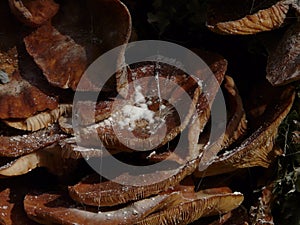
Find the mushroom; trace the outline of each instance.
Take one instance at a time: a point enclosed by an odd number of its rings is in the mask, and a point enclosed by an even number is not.
[[[247,1],[242,4],[235,0],[225,2],[221,0],[217,0],[210,4],[210,7],[208,15],[207,26],[210,29],[215,32],[223,34],[232,34],[247,35],[265,31],[269,31],[279,27],[283,24],[292,1],[288,0],[274,1],[270,0],[263,2],[257,2],[250,0]]]
[[[141,175],[137,176],[128,174],[123,174],[115,178],[114,180],[101,182],[99,176],[93,175],[83,179],[82,181],[75,185],[69,187],[69,195],[76,201],[88,205],[99,206],[97,205],[106,206],[112,206],[142,199],[159,193],[167,190],[171,187],[176,185],[188,175],[190,175],[196,168],[200,160],[194,160],[178,168],[170,170],[163,170],[154,172],[145,176]],[[132,185],[122,184],[122,183],[130,181]],[[162,181],[155,182],[158,178],[162,180]],[[145,185],[141,185],[141,180],[142,180]],[[118,193],[116,195],[111,193]]]
[[[24,39],[25,44],[28,52],[34,59],[37,64],[43,71],[43,73],[51,84],[63,88],[67,88],[71,87],[75,91],[79,81],[87,66],[87,58],[85,48],[75,43],[75,41],[71,38],[62,34],[50,24],[45,24]]]
[[[67,198],[63,194],[47,193],[36,195],[29,194],[24,198],[24,207],[27,214],[31,219],[43,224],[48,224],[50,222],[58,224],[89,224],[93,225],[100,224],[106,225],[123,224],[134,224],[153,212],[158,210],[167,205],[171,204],[178,199],[179,195],[177,192],[170,194],[164,194],[141,200],[130,204],[122,208],[109,211],[98,212],[88,211],[74,207],[74,203]]]
[[[41,25],[45,23],[51,19],[57,13],[59,9],[59,5],[52,0],[9,0],[9,5],[12,12],[16,17],[18,19],[25,24],[32,27],[36,27]]]
[[[101,143],[98,142],[99,137],[105,147],[112,150],[121,149],[125,151],[131,151],[128,147],[128,142],[133,150],[143,148],[143,150],[152,149],[152,143],[156,143],[156,139],[160,141],[158,148],[164,145],[175,138],[179,133],[185,129],[188,124],[190,119],[195,111],[195,107],[200,93],[196,82],[182,71],[167,65],[161,65],[160,76],[165,79],[161,85],[165,87],[159,91],[154,79],[155,69],[154,64],[150,63],[142,66],[138,65],[131,70],[131,74],[136,74],[137,77],[147,79],[146,84],[147,88],[137,85],[136,89],[131,92],[127,99],[118,99],[111,101],[105,99],[100,101],[96,105],[96,117],[105,119],[95,124],[84,126],[89,121],[84,119],[81,130],[78,133],[81,142],[77,143],[83,147],[92,147],[101,148]],[[184,96],[184,91],[187,91],[192,101],[185,101],[179,97]],[[176,111],[176,106],[183,108],[180,119]],[[110,117],[104,118],[108,110],[110,111]],[[157,95],[166,96],[162,101],[158,96],[152,96]],[[78,112],[84,113],[86,110],[80,108]],[[166,134],[161,139],[160,138],[166,128]],[[127,138],[132,136],[133,132],[136,138]],[[120,141],[118,137],[124,137],[124,140]],[[82,103],[82,107],[89,103]],[[146,75],[151,73],[151,77]],[[96,130],[98,135],[94,135]],[[79,115],[80,119],[84,117]]]
[[[40,27],[35,31],[24,38],[25,45],[28,52],[33,58],[37,65],[40,67],[48,81],[53,85],[62,88],[71,88],[75,91],[83,74],[89,65],[103,53],[113,48],[128,42],[130,36],[131,20],[127,8],[118,0],[109,1],[101,0],[89,0],[82,5],[81,3],[72,1],[66,1],[61,5],[61,9],[57,15],[53,20],[52,25],[48,23]],[[88,90],[99,90],[98,82],[86,79],[84,84],[81,88]],[[121,58],[122,52],[119,53]],[[67,11],[70,13],[63,13]]]
[[[275,86],[282,85],[295,81],[300,79],[300,68],[299,64],[300,50],[300,22],[298,22],[291,26],[286,32],[276,48],[269,56],[267,67],[267,78],[270,83]]]
[[[137,225],[163,224],[167,225],[178,224],[188,224],[202,217],[224,214],[227,213],[236,208],[241,204],[244,198],[242,194],[237,192],[231,193],[230,189],[226,188],[219,188],[203,190],[198,192],[194,192],[193,189],[187,189],[186,187],[182,187],[187,191],[181,191],[182,197],[182,201],[177,205],[171,206],[165,209],[150,215],[141,221],[138,222]]]
[[[231,172],[239,168],[246,168],[256,166],[268,167],[272,158],[276,152],[272,153],[275,137],[277,133],[278,127],[291,109],[295,95],[292,88],[287,88],[284,90],[277,90],[277,94],[281,97],[276,101],[274,105],[269,105],[264,113],[264,117],[260,116],[260,123],[249,137],[246,138],[240,145],[233,149],[224,152],[210,162],[208,168],[203,171],[196,171],[195,176],[211,176],[223,173]]]

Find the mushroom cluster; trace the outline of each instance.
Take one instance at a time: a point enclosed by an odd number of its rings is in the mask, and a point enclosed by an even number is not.
[[[261,197],[251,202],[248,198],[255,198],[250,192],[257,187],[245,188],[242,184],[245,171],[251,168],[269,168],[282,151],[275,143],[279,126],[292,107],[295,97],[294,87],[286,84],[299,79],[299,24],[292,25],[269,57],[266,68],[267,78],[262,77],[254,83],[248,82],[247,93],[241,92],[242,84],[237,77],[228,75],[227,67],[231,64],[222,55],[195,47],[190,49],[205,62],[210,73],[201,70],[191,76],[181,68],[161,62],[147,61],[124,66],[108,80],[97,82],[84,76],[85,71],[99,57],[107,51],[137,38],[136,32],[132,32],[132,18],[127,6],[118,0],[0,0],[0,189],[0,224],[10,225],[25,224],[104,224],[145,225],[152,224],[258,224],[273,223],[270,208],[272,186],[266,186],[261,193]],[[260,10],[261,2],[256,5],[249,1],[242,4],[232,1],[232,5],[242,8],[250,4],[253,14],[244,16],[232,14],[233,6],[218,7],[224,0],[216,0],[209,5],[207,23],[209,29],[220,34],[252,34],[277,28],[283,25],[290,6],[298,10],[297,3],[288,0],[269,3]],[[134,165],[140,168],[162,163],[159,168],[143,174],[133,171],[118,171],[110,180],[91,169],[89,165],[95,163],[101,167],[107,165],[111,156],[125,164]],[[220,92],[224,95],[227,115],[224,132],[211,141],[212,109]],[[81,122],[79,134],[72,125],[73,101],[75,93],[100,92],[96,103],[86,100],[76,102],[77,118]],[[127,55],[120,49],[115,65],[123,65]],[[145,80],[146,88],[130,84],[137,80]],[[159,139],[159,145],[152,147],[152,143]],[[183,101],[185,94],[192,101]],[[184,109],[179,115],[176,106]],[[185,140],[184,144],[178,145],[179,139]],[[94,105],[93,112],[89,112],[90,105]],[[128,87],[127,92],[123,93],[124,87]],[[158,86],[157,79],[163,80]]]

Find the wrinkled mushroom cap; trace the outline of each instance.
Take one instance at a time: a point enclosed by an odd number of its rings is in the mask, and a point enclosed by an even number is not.
[[[259,33],[257,32],[269,31],[279,27],[283,24],[285,18],[289,8],[290,1],[286,1],[284,0],[279,2],[270,0],[264,2],[260,2],[247,1],[242,4],[238,1],[234,0],[230,2],[220,1],[215,1],[210,5],[210,9],[208,15],[207,27],[213,31],[218,33],[225,34],[234,34],[245,35]],[[255,11],[261,8],[262,9],[256,12]]]

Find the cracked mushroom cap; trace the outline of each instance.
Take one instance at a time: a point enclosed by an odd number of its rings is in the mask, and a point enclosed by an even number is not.
[[[61,3],[60,10],[55,18],[53,19],[52,24],[48,23],[42,26],[24,38],[25,45],[28,52],[33,58],[37,65],[40,67],[50,84],[62,88],[71,88],[75,91],[83,74],[89,65],[102,54],[113,48],[128,42],[131,32],[131,20],[130,15],[125,5],[118,0],[89,0],[85,2],[66,0]],[[87,90],[100,90],[103,81],[97,82],[85,79],[84,84],[81,88]],[[123,52],[120,52],[119,60],[121,60]]]
[[[27,25],[32,27],[36,27],[41,25],[48,21],[57,13],[59,9],[59,5],[52,0],[33,0],[35,1],[29,0],[9,0],[9,5],[12,12],[17,18],[19,20],[23,23]]]
[[[287,0],[280,0],[282,1],[273,0],[263,1],[265,2],[248,0],[242,3],[236,0],[231,0],[230,2],[222,0],[217,0],[210,4],[207,22],[207,27],[211,30],[218,33],[225,34],[233,34],[246,35],[253,34],[265,31],[269,31],[279,27],[282,25],[286,17],[291,1]]]
[[[287,30],[282,39],[279,43],[275,50],[269,55],[267,67],[267,78],[270,83],[275,86],[283,85],[300,79],[300,65],[299,61],[300,55],[300,22],[293,25]]]
[[[274,148],[274,141],[277,134],[278,128],[283,119],[286,117],[292,106],[295,96],[293,88],[287,88],[283,89],[275,89],[270,97],[272,98],[274,94],[279,97],[276,101],[268,102],[263,112],[257,115],[255,127],[252,132],[238,147],[224,152],[210,162],[208,168],[203,171],[196,171],[195,176],[211,176],[224,173],[231,172],[240,168],[245,168],[257,166],[268,167],[272,160],[277,154]],[[266,93],[271,92],[271,90],[265,87]]]

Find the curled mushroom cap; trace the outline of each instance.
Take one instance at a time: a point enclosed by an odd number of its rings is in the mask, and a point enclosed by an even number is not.
[[[288,29],[283,38],[280,42],[276,48],[270,55],[268,60],[267,69],[267,78],[271,84],[275,86],[282,85],[295,81],[300,79],[300,65],[299,61],[300,55],[300,22],[293,25]]]
[[[289,8],[291,1],[284,0],[280,1],[274,1],[270,0],[262,2],[260,1],[246,1],[241,4],[239,1],[233,0],[231,2],[220,0],[214,2],[209,6],[211,7],[208,14],[208,20],[207,24],[208,28],[215,32],[223,34],[238,34],[242,35],[253,34],[264,31],[268,31],[280,27],[283,23]]]
[[[36,221],[44,224],[49,222],[57,224],[89,224],[93,225],[100,224],[107,225],[124,224],[122,225],[130,224],[134,224],[148,215],[178,200],[179,194],[175,192],[175,193],[164,194],[141,200],[119,209],[103,212],[94,212],[97,210],[89,211],[74,207],[74,202],[71,201],[62,194],[45,193],[38,195],[34,195],[30,194],[25,197],[24,204],[25,211],[30,218]]]
[[[223,84],[223,92],[225,99],[227,111],[227,121],[225,133],[223,134],[213,143],[208,144],[209,140],[208,140],[210,133],[208,129],[210,126],[205,129],[207,129],[200,137],[199,142],[203,149],[205,149],[204,154],[202,160],[206,161],[204,162],[211,161],[207,157],[205,151],[212,152],[216,154],[223,149],[225,149],[245,135],[247,126],[246,114],[244,110],[242,100],[240,96],[234,81],[230,76],[225,76]]]
[[[274,142],[278,129],[278,127],[290,110],[295,96],[294,92],[292,88],[288,88],[284,90],[277,90],[277,95],[280,96],[274,104],[270,104],[258,118],[260,118],[255,127],[253,133],[242,142],[239,146],[220,155],[211,161],[208,168],[203,171],[198,171],[194,173],[198,176],[211,176],[223,173],[231,172],[239,168],[244,168],[256,166],[268,167],[271,162],[274,153],[272,153]]]
[[[242,194],[237,192],[232,194],[229,188],[221,188],[209,189],[197,192],[194,192],[193,189],[188,189],[183,187],[185,191],[181,192],[182,196],[182,200],[178,205],[170,206],[165,209],[153,214],[149,215],[149,216],[136,224],[140,225],[161,224],[167,225],[178,224],[187,224],[192,222],[202,217],[224,214],[238,207],[242,202],[244,198]]]
[[[35,27],[40,25],[46,22],[52,18],[57,12],[59,8],[59,5],[52,0],[33,0],[35,1],[29,0],[9,0],[9,5],[13,14],[17,17],[20,21],[29,26]]]
[[[27,36],[24,40],[28,53],[32,56],[37,65],[40,67],[48,81],[53,85],[62,88],[71,88],[75,90],[84,72],[91,63],[102,54],[113,48],[128,42],[131,30],[131,20],[130,15],[125,5],[118,0],[109,1],[105,0],[90,0],[83,2],[67,0],[61,3],[61,9],[57,15],[53,20],[52,25],[48,23],[42,26],[32,33]],[[107,82],[101,80],[97,82],[85,79],[81,88],[87,90],[98,90],[104,85],[100,82]],[[121,60],[122,52],[120,52],[119,60]]]
[[[128,174],[124,174],[117,177],[112,181],[106,181],[100,182],[99,176],[95,175],[86,178],[77,184],[69,187],[69,195],[76,201],[88,205],[99,206],[97,205],[106,206],[111,206],[125,203],[145,198],[169,189],[169,187],[177,185],[180,181],[193,172],[196,168],[200,160],[194,160],[178,168],[171,170],[165,170],[154,172],[150,174],[136,176]],[[129,182],[133,185],[121,185],[125,182]],[[154,182],[159,176],[159,179],[164,178],[162,181]],[[140,185],[141,181],[143,181],[145,185]]]

